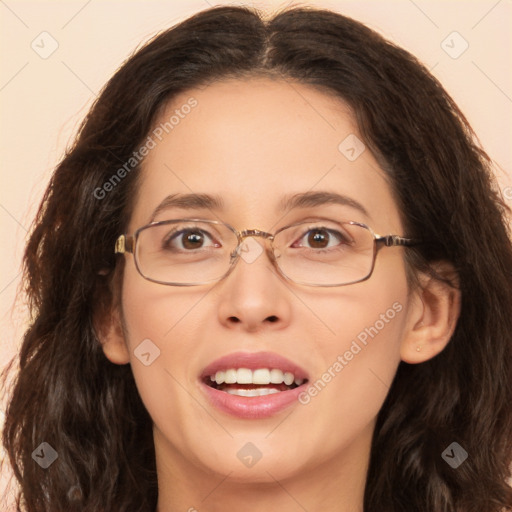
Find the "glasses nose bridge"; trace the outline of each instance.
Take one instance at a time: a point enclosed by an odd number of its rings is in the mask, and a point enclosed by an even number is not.
[[[274,235],[270,233],[256,229],[248,229],[242,231],[238,233],[240,243],[241,242],[246,238],[249,237],[261,237],[265,239],[268,239],[272,241],[274,240]]]
[[[272,262],[275,260],[273,242],[274,242],[274,235],[270,233],[256,229],[248,229],[237,232],[238,242],[237,249],[231,255],[236,257],[240,255],[240,251],[245,239],[249,237],[260,237],[266,240],[270,240],[270,246],[268,254],[269,257]]]

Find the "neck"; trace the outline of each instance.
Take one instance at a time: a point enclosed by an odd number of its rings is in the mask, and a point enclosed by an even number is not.
[[[282,512],[296,512],[304,509],[310,512],[330,511],[337,512],[362,512],[365,487],[373,428],[373,424],[360,437],[340,452],[314,466],[305,464],[294,470],[289,468],[283,459],[265,467],[259,462],[260,468],[256,465],[251,468],[250,479],[231,470],[223,472],[220,466],[214,470],[193,463],[179,452],[179,447],[172,446],[164,440],[161,432],[155,429],[155,441],[159,494],[156,512],[224,512],[228,510],[243,510],[247,512],[276,509]]]

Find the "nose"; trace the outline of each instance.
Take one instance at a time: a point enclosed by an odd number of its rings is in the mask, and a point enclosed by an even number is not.
[[[264,239],[247,236],[240,247],[240,254],[234,268],[228,276],[217,284],[218,312],[219,321],[226,327],[235,328],[249,332],[254,332],[266,329],[281,329],[289,325],[291,313],[290,291],[289,286],[278,273],[272,262],[270,248]]]

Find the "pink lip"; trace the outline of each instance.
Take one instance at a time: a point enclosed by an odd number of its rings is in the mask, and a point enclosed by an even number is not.
[[[269,417],[281,411],[293,403],[298,404],[299,402],[298,396],[305,388],[307,384],[303,384],[294,389],[268,395],[255,397],[247,397],[232,395],[226,392],[218,390],[209,386],[205,383],[201,382],[200,386],[210,402],[216,407],[225,413],[245,419],[261,419]]]
[[[251,353],[243,352],[236,352],[215,360],[204,369],[200,377],[200,388],[212,405],[225,413],[245,419],[260,419],[269,417],[279,412],[294,403],[298,403],[298,396],[305,389],[307,382],[293,389],[269,395],[254,397],[246,397],[233,395],[209,386],[206,382],[210,376],[217,372],[232,368],[247,368],[253,370],[261,368],[276,369],[293,373],[296,378],[309,379],[305,370],[289,360],[277,354],[268,352]]]

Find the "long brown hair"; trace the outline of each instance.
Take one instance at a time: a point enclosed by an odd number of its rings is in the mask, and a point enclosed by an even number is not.
[[[512,248],[507,225],[508,210],[494,179],[490,160],[479,146],[468,122],[442,86],[414,57],[356,21],[330,11],[305,7],[286,9],[267,19],[255,10],[241,7],[216,7],[199,13],[157,36],[127,60],[106,85],[81,126],[75,142],[55,170],[36,217],[24,257],[24,282],[33,315],[19,354],[19,370],[11,388],[2,440],[21,489],[18,500],[28,512],[71,511],[154,511],[157,500],[157,484],[151,420],[141,400],[129,365],[117,366],[107,361],[94,330],[93,313],[111,308],[115,290],[116,262],[113,250],[116,235],[125,231],[137,182],[138,164],[106,190],[104,186],[145,140],[163,106],[178,93],[219,79],[265,76],[308,84],[345,100],[355,111],[361,135],[382,166],[392,185],[407,235],[429,241],[409,251],[408,264],[412,272],[428,271],[430,262],[446,259],[456,268],[463,304],[456,330],[446,349],[434,359],[414,366],[402,362],[377,419],[364,498],[365,512],[497,512],[512,505],[512,489],[507,485],[512,459]],[[31,456],[42,441],[48,443],[58,453],[58,460],[44,471]],[[470,455],[456,470],[442,460],[442,452],[455,441]]]

